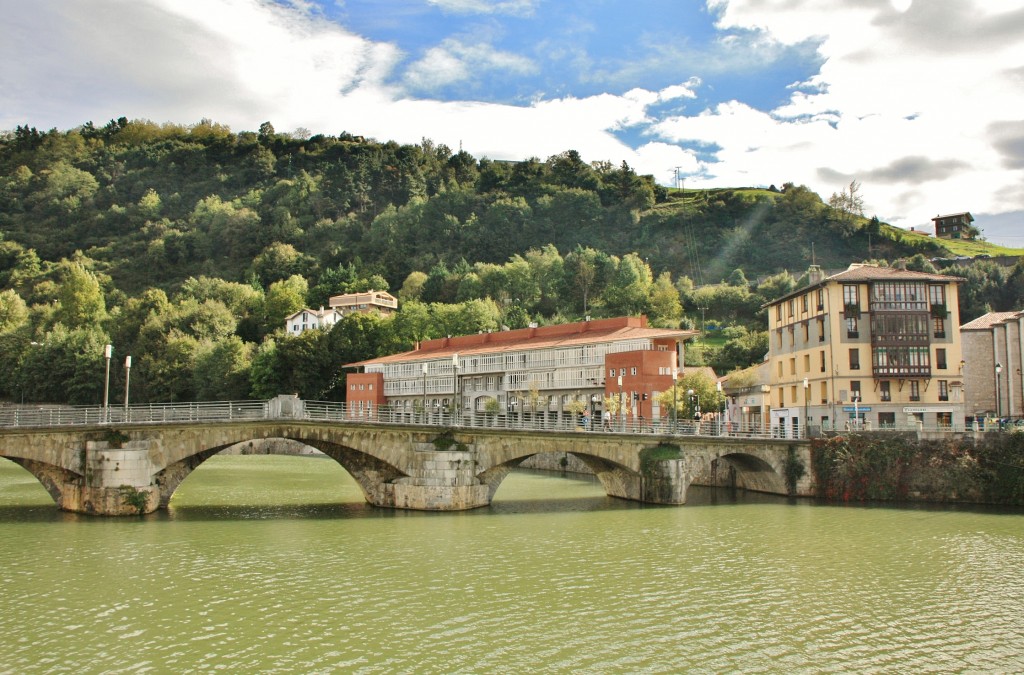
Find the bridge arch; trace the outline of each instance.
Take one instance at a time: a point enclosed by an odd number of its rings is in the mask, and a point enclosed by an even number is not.
[[[752,452],[736,451],[726,453],[710,459],[707,465],[708,474],[695,479],[694,483],[706,482],[711,487],[729,487],[776,494],[788,494],[782,468],[774,466],[772,462]]]
[[[365,451],[340,442],[300,433],[285,433],[280,435],[260,435],[255,438],[241,437],[237,440],[208,447],[197,446],[190,450],[184,450],[180,459],[169,464],[155,475],[154,481],[159,488],[161,509],[167,507],[174,493],[185,479],[202,464],[210,458],[229,448],[256,440],[266,440],[281,439],[294,441],[315,448],[334,461],[349,473],[360,487],[366,501],[376,505],[386,505],[389,491],[385,486],[406,475],[399,468]]]

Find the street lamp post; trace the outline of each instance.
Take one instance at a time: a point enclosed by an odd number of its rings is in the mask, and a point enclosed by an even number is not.
[[[693,412],[692,418],[698,424],[701,418],[701,413],[699,399],[699,395],[692,389],[687,389],[687,396]],[[699,433],[699,426],[695,426],[695,433]]]
[[[125,394],[124,399],[125,419],[127,422],[128,416],[129,398],[130,373],[132,358],[129,354],[125,360]]]
[[[618,394],[618,412],[620,420],[620,431],[624,431],[624,405],[622,388],[623,386],[623,379],[622,375],[617,376]]]
[[[724,427],[724,423],[723,416],[724,412],[722,403],[717,403],[718,411],[718,435],[722,435]],[[717,395],[721,400],[723,396],[722,384],[721,381],[716,381],[716,389]]]
[[[1001,419],[1001,381],[1000,383],[1002,367],[1000,363],[997,362],[995,366],[996,380],[996,393],[997,415],[997,424],[1000,424],[999,420]]]
[[[423,363],[422,366],[423,382],[422,405],[423,422],[427,422],[427,377],[429,368],[428,363]]]
[[[678,434],[678,409],[677,392],[678,368],[673,366],[672,374],[673,386],[673,407],[672,411],[673,419],[673,434]]]
[[[805,404],[804,429],[804,438],[809,437],[809,381],[806,376],[803,380],[803,385]]]
[[[762,424],[764,435],[767,436],[769,431],[768,406],[766,405],[769,399],[768,399],[771,389],[770,385],[764,383],[761,387],[762,399],[761,397],[762,419]]]
[[[110,362],[112,355],[112,344],[106,344],[104,348],[105,366],[105,374],[104,397],[103,405],[104,411],[104,421],[109,421],[109,386]]]
[[[454,389],[453,410],[457,415],[461,416],[461,401],[459,397],[459,375],[460,363],[458,353],[453,353],[452,360],[454,379]],[[458,426],[459,422],[455,420],[454,424]]]

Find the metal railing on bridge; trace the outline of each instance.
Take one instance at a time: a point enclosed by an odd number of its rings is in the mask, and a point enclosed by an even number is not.
[[[442,410],[420,411],[382,407],[368,411],[337,402],[305,401],[288,395],[267,401],[221,401],[132,405],[128,407],[74,406],[11,406],[0,408],[0,428],[38,428],[99,425],[228,422],[242,420],[262,420],[293,419],[337,423],[368,423],[392,425],[404,425],[548,431],[572,431],[582,433],[604,433],[717,436],[753,438],[804,438],[804,428],[795,434],[793,430],[766,429],[758,424],[740,424],[716,417],[699,421],[667,418],[648,420],[626,416],[613,416],[610,421],[568,414],[557,415],[547,411],[498,413],[465,411],[461,414]],[[965,431],[949,427],[937,427],[926,431],[948,432]],[[886,429],[897,431],[923,431],[920,427]]]

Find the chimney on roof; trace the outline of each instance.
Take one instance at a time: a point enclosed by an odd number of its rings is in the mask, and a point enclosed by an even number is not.
[[[814,285],[820,283],[824,278],[824,274],[820,266],[813,264],[808,268],[808,285]]]

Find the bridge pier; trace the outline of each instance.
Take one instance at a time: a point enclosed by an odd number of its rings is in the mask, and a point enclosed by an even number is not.
[[[83,450],[84,464],[84,475],[80,478],[64,481],[58,488],[58,506],[63,510],[87,514],[114,516],[143,514],[155,511],[160,505],[159,488],[151,483],[154,469],[150,456],[149,441],[127,442],[123,448],[112,448],[109,442],[87,441]]]
[[[637,473],[620,466],[611,465],[597,458],[582,456],[579,458],[592,469],[608,495],[623,499],[655,504],[676,505],[686,504],[687,490],[693,477],[685,459],[671,459],[650,462],[641,472]]]
[[[415,443],[411,463],[407,470],[407,476],[395,480],[392,485],[390,503],[378,505],[417,510],[450,511],[471,509],[489,505],[491,500],[491,489],[476,477],[477,467],[475,452],[469,449],[461,450],[436,450],[431,443]]]

